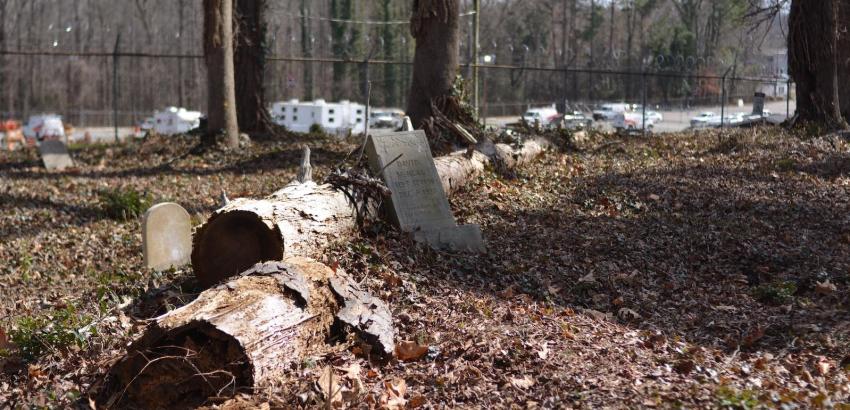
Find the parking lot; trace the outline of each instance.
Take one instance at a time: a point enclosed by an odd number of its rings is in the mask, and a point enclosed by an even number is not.
[[[659,111],[663,116],[663,121],[656,123],[654,128],[654,132],[680,132],[690,128],[690,119],[698,115],[703,112],[712,112],[720,114],[722,108],[718,105],[712,106],[693,107],[687,110],[675,110]],[[786,118],[786,101],[771,101],[765,103],[765,109],[772,113],[770,120],[778,122]],[[494,117],[486,118],[486,125],[494,127],[504,127],[505,125],[519,121],[519,116],[505,116],[503,117]],[[748,113],[752,111],[752,105],[744,105],[744,107],[739,107],[736,105],[726,105],[724,114],[728,115],[741,112]],[[792,116],[796,108],[795,101],[792,100],[788,109]],[[590,116],[590,112],[585,114]]]

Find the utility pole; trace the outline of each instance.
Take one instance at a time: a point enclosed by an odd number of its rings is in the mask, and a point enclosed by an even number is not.
[[[480,0],[473,0],[474,13],[473,20],[473,42],[472,46],[473,50],[473,104],[476,114],[479,114],[479,65],[480,61],[479,50],[480,20]]]
[[[116,39],[113,54],[113,96],[112,100],[113,110],[113,116],[114,138],[117,144],[119,141],[118,116],[119,81],[118,74],[118,59],[120,47],[121,35],[119,30]]]

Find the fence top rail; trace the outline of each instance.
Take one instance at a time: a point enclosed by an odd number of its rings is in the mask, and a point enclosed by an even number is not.
[[[487,69],[510,70],[520,70],[580,74],[620,75],[627,76],[696,79],[740,81],[775,83],[791,83],[791,79],[779,76],[765,77],[702,75],[694,73],[648,70],[617,70],[597,68],[543,67],[491,64],[475,64],[465,63],[458,66],[463,68],[470,67]],[[5,50],[0,50],[0,55],[26,56],[67,57],[159,58],[172,59],[203,59],[204,55],[194,54],[152,53],[140,52],[94,52]],[[265,58],[269,61],[299,62],[340,63],[403,65],[411,65],[414,63],[407,61],[401,61],[373,59],[360,60],[352,59],[309,57],[292,57],[271,55]]]

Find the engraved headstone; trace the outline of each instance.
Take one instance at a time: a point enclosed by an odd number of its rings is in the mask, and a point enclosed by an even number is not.
[[[190,215],[183,207],[175,203],[161,203],[152,207],[145,213],[143,223],[143,247],[145,267],[160,271],[175,267],[180,267],[189,263],[192,249],[191,224]]]
[[[370,137],[366,147],[370,166],[374,173],[382,172],[381,176],[392,193],[388,213],[390,217],[402,230],[410,232],[422,229],[435,229],[454,226],[454,220],[450,210],[449,204],[438,175],[424,130],[401,132]]]
[[[368,139],[366,150],[372,172],[380,175],[392,193],[386,208],[386,212],[390,219],[404,231],[413,233],[416,240],[427,243],[435,248],[462,251],[485,251],[480,228],[477,224],[457,227],[435,165],[425,133],[421,130],[372,136]]]
[[[45,140],[39,144],[39,151],[46,170],[54,170],[61,171],[69,167],[73,167],[73,162],[68,152],[67,147],[64,142],[57,140]]]

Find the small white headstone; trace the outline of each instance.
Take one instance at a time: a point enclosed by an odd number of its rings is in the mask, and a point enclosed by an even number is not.
[[[54,170],[61,171],[74,165],[67,148],[64,142],[57,140],[45,140],[39,144],[39,151],[43,161],[44,165],[47,170]]]
[[[189,263],[192,250],[191,222],[189,213],[181,206],[175,203],[161,203],[152,207],[145,213],[143,223],[143,247],[145,266],[158,271],[164,270],[174,267],[180,267]]]

